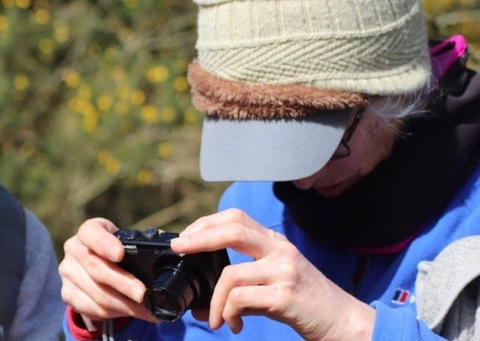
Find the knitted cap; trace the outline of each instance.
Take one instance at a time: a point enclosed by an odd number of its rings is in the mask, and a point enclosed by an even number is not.
[[[222,159],[229,151],[217,149],[225,136],[218,131],[228,125],[230,139],[240,124],[247,125],[242,131],[248,131],[248,124],[267,126],[268,122],[277,126],[283,121],[283,132],[299,122],[308,118],[309,125],[315,124],[331,130],[331,122],[328,118],[322,123],[321,117],[327,117],[326,112],[337,111],[343,113],[350,108],[367,105],[371,97],[408,93],[422,88],[431,76],[427,45],[427,38],[420,0],[193,0],[199,5],[197,50],[199,58],[189,67],[189,78],[192,88],[192,99],[195,106],[208,115],[203,125],[215,125],[222,128],[204,127],[201,155],[201,175],[208,180],[290,180],[306,176],[319,169],[329,160],[342,136],[347,120],[341,118],[335,122],[335,136],[326,135],[322,142],[332,146],[323,150],[319,158],[318,145],[310,144],[311,156],[319,161],[309,171],[300,171],[307,160],[298,157],[292,160],[299,172],[278,175],[274,170],[264,173],[281,153],[277,149],[274,155],[264,148],[265,143],[255,146],[238,135],[238,148],[248,145],[249,152],[257,148],[261,151],[258,159],[252,155],[246,161],[239,160],[237,165],[229,158],[227,167]],[[278,130],[274,135],[263,138],[279,142],[293,150],[300,147],[295,141],[285,141]],[[267,154],[273,156],[269,166],[259,163]],[[242,151],[231,147],[230,154],[245,155]],[[243,170],[226,172],[226,168]],[[246,168],[251,169],[249,174],[243,173]],[[317,134],[325,130],[317,128]],[[276,168],[283,168],[278,162]]]

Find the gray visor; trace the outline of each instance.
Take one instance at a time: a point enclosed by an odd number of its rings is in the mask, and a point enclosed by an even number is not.
[[[350,115],[351,110],[323,112],[318,115],[294,119],[264,120],[242,120],[220,119],[209,116],[204,117],[200,158],[200,170],[202,178],[206,181],[289,181],[308,177],[322,168],[330,159],[340,142]]]

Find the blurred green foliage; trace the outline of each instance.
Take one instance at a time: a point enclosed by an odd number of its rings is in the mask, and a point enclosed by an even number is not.
[[[190,1],[171,0],[53,1],[3,0],[0,15],[0,116],[1,146],[0,181],[20,197],[49,227],[58,246],[88,217],[102,214],[122,226],[128,226],[153,213],[178,203],[190,196],[194,199],[205,190],[197,173],[197,152],[200,117],[190,102],[186,68],[194,53],[196,9]],[[168,225],[206,205],[202,200],[176,212],[170,209],[159,221]]]
[[[442,39],[457,34],[463,35],[469,43],[470,59],[469,66],[480,71],[480,0],[423,0],[423,5],[426,15],[426,20],[429,31],[429,36],[433,39]]]
[[[196,7],[190,0],[1,0],[0,15],[0,158],[0,180],[43,220],[50,230],[60,255],[62,244],[86,218],[100,215],[111,219],[120,226],[145,227],[149,225],[159,225],[168,230],[178,230],[202,214],[212,212],[224,184],[205,184],[199,178],[197,162],[201,117],[191,105],[186,74],[187,65],[194,55]],[[480,66],[480,0],[424,0],[431,38],[441,38],[460,33],[469,38],[472,53],[471,66]]]

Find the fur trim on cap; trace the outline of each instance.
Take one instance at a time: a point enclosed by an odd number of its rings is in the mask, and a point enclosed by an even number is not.
[[[226,80],[212,74],[203,69],[199,62],[196,58],[188,67],[188,77],[191,87],[192,101],[198,110],[208,115],[216,116],[220,118],[239,119],[271,119],[294,118],[317,114],[321,111],[346,110],[345,109],[368,105],[371,97],[363,94],[347,91],[323,89],[297,84],[274,85],[264,84],[250,84]]]

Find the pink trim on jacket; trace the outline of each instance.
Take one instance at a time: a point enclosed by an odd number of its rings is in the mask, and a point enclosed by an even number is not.
[[[455,62],[466,54],[468,50],[468,44],[464,37],[459,35],[457,35],[445,40],[438,44],[430,48],[430,52],[432,65],[432,69],[435,77],[439,82],[443,78],[450,68]]]

